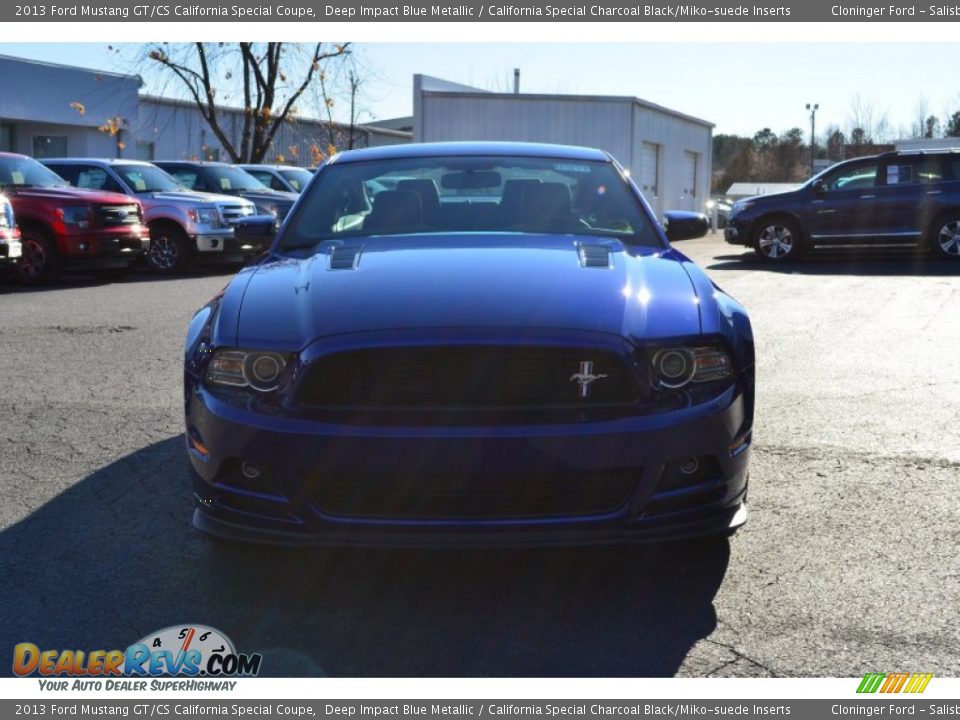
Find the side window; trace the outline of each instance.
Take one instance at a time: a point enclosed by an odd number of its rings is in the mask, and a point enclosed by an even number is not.
[[[274,190],[281,191],[287,191],[286,187],[280,179],[275,176],[270,176],[269,182],[263,179],[259,178],[263,182],[269,187]]]
[[[887,186],[938,183],[943,181],[943,170],[940,158],[935,157],[905,158],[899,158],[887,164],[884,171],[884,181]]]
[[[259,181],[265,185],[270,186],[271,182],[273,178],[271,174],[267,172],[259,170],[246,169],[246,173],[247,172],[254,177]]]
[[[824,189],[829,192],[861,190],[874,187],[876,180],[878,167],[876,163],[860,164],[846,167],[825,177],[823,185]]]
[[[58,175],[71,185],[75,187],[77,186],[77,176],[80,168],[73,165],[48,165],[48,168]]]
[[[76,187],[84,189],[101,190],[105,191],[123,193],[124,191],[104,169],[93,166],[79,166],[75,182]]]
[[[202,184],[197,172],[186,169],[173,168],[168,170],[180,185],[188,189],[203,190]],[[202,187],[197,187],[199,183]]]

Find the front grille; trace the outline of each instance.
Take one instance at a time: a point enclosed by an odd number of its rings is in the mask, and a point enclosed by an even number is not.
[[[590,516],[612,513],[623,506],[631,494],[641,472],[638,467],[611,471],[583,471],[578,473],[486,478],[453,477],[431,477],[413,472],[409,477],[343,478],[319,477],[308,484],[308,492],[314,505],[327,514],[349,517],[379,519],[511,519]]]
[[[612,352],[588,348],[529,346],[429,346],[367,349],[334,353],[312,363],[300,393],[300,404],[306,407],[346,410],[468,411],[579,410],[632,406],[638,402],[638,385],[624,359]],[[581,392],[582,383],[576,378],[586,367],[583,363],[591,363],[587,391]]]
[[[140,215],[138,205],[124,204],[122,205],[96,205],[94,211],[97,225],[101,227],[111,227],[121,225],[132,225],[140,223]]]
[[[224,222],[228,224],[234,223],[243,218],[255,214],[250,205],[225,205],[220,207]]]

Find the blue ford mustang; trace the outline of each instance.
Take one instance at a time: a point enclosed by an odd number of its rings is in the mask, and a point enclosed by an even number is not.
[[[377,148],[341,153],[323,166],[295,205],[266,258],[242,271],[196,315],[189,326],[185,359],[186,450],[195,473],[195,527],[214,536],[279,543],[434,545],[608,543],[731,533],[744,522],[754,398],[754,350],[750,322],[743,308],[670,244],[632,180],[607,153],[581,148],[511,143],[444,143]],[[677,237],[684,231],[679,223],[667,232]]]

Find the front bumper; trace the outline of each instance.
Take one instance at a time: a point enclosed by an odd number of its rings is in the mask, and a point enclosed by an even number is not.
[[[751,245],[752,229],[752,220],[738,215],[728,219],[726,227],[724,229],[724,239],[729,244],[747,246]]]
[[[247,259],[258,256],[268,250],[274,238],[276,227],[276,219],[272,216],[249,216],[227,228],[210,232],[200,233],[192,236],[198,253],[197,260],[223,260],[239,258]]]
[[[231,539],[284,544],[383,546],[501,546],[602,544],[667,540],[729,532],[745,522],[750,433],[747,405],[740,383],[710,402],[671,413],[580,424],[482,427],[394,427],[346,426],[288,417],[269,417],[226,403],[202,387],[193,387],[187,395],[187,450],[196,478],[194,526],[209,534]],[[630,472],[631,488],[616,505],[601,510],[525,515],[510,512],[508,494],[503,508],[479,516],[449,517],[331,512],[319,489],[357,485],[370,489],[371,505],[400,487],[416,490],[418,483],[437,488],[438,477],[473,491],[502,484],[503,477],[593,477],[612,472]],[[712,470],[685,485],[676,481],[677,463],[691,457],[702,458]],[[245,461],[263,473],[255,481],[239,479],[237,471]]]
[[[59,239],[58,246],[64,260],[70,265],[102,269],[128,267],[142,257],[148,248],[149,239],[140,225],[117,228],[108,228],[89,231],[69,231]]]

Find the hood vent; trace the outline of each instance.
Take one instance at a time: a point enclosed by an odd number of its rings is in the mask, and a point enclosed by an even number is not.
[[[593,268],[610,269],[612,266],[612,259],[610,249],[602,245],[596,245],[578,244],[577,247],[579,259],[581,267],[588,268]]]
[[[336,246],[331,250],[329,264],[329,270],[352,270],[357,268],[359,264],[362,246],[344,246]]]

